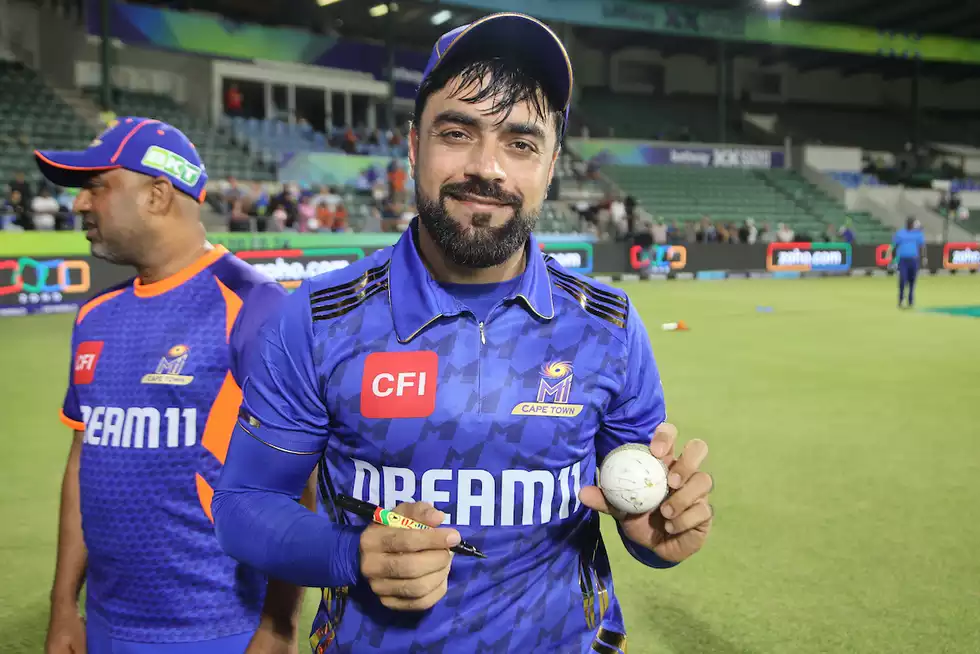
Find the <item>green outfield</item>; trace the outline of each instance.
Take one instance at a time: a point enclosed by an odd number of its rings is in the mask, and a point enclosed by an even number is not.
[[[616,583],[627,618],[630,653],[976,652],[980,638],[980,525],[974,508],[980,493],[980,321],[974,312],[897,311],[894,278],[843,279],[641,283],[625,285],[648,325],[663,376],[669,415],[684,439],[699,437],[710,443],[709,468],[716,478],[714,534],[704,552],[675,570],[648,570],[628,557],[612,531],[607,529]],[[0,653],[40,653],[47,617],[47,596],[53,568],[59,485],[69,434],[56,417],[68,371],[70,316],[0,319],[0,432],[2,439],[0,513]],[[923,277],[918,291],[921,308],[980,305],[980,276]],[[660,324],[680,320],[688,322],[689,332],[663,332]]]

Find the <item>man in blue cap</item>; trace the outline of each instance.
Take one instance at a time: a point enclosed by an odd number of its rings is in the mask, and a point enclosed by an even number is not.
[[[615,514],[622,539],[633,556],[650,567],[669,568],[699,551],[711,527],[710,476],[698,470],[708,451],[704,441],[693,440],[675,457],[676,429],[666,421],[662,387],[646,331],[624,292],[567,271],[543,254],[531,233],[548,191],[564,134],[572,89],[572,67],[560,39],[545,25],[526,15],[497,13],[447,33],[436,44],[419,88],[409,143],[419,214],[397,244],[340,270],[311,279],[286,300],[280,313],[260,330],[229,455],[212,503],[219,542],[234,557],[286,581],[325,589],[310,641],[315,652],[624,652],[627,637],[599,527],[599,512],[614,513],[594,483],[597,463],[618,446],[641,443],[669,467],[672,496],[655,511],[637,515]],[[411,530],[378,525],[351,506],[391,509],[432,529]],[[294,502],[316,462],[324,514],[306,512]],[[487,557],[452,556],[461,539],[481,550]]]
[[[84,152],[35,152],[40,171],[57,186],[80,188],[73,209],[82,216],[94,257],[136,268],[136,278],[102,291],[79,309],[72,335],[72,366],[61,418],[75,432],[63,480],[56,574],[51,594],[51,615],[45,652],[49,654],[201,654],[283,653],[294,651],[299,590],[279,582],[267,582],[260,572],[242,567],[220,549],[214,534],[209,506],[238,410],[245,348],[267,313],[277,308],[285,293],[280,286],[221,248],[208,245],[199,215],[208,174],[193,144],[176,128],[151,118],[125,117],[113,122]],[[78,599],[86,581],[86,621],[81,621]]]

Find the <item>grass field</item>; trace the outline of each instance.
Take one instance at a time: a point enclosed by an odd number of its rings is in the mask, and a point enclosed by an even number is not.
[[[627,618],[631,654],[771,652],[977,652],[980,648],[980,522],[975,517],[980,488],[980,318],[896,310],[893,278],[641,283],[626,286],[649,327],[665,385],[669,416],[685,439],[699,436],[710,444],[708,468],[716,476],[714,532],[704,552],[673,571],[647,570],[626,555],[613,531],[607,530],[617,587]],[[58,491],[69,435],[56,418],[67,374],[70,316],[0,319],[0,434],[2,438],[0,513],[0,653],[40,653],[47,616],[47,598],[54,560]],[[980,276],[922,278],[918,295],[920,306],[980,305]],[[687,320],[692,331],[666,333],[660,323]],[[772,313],[756,312],[757,305],[772,306]]]

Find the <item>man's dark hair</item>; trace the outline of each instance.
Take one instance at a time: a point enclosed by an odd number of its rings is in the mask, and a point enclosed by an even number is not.
[[[555,101],[554,97],[535,75],[513,60],[501,58],[494,58],[475,61],[461,57],[445,61],[420,85],[415,101],[414,118],[417,125],[420,120],[427,100],[434,93],[442,89],[453,79],[459,77],[456,94],[473,85],[479,90],[457,98],[464,102],[474,104],[493,98],[495,103],[487,115],[499,116],[497,124],[504,122],[517,104],[528,102],[533,112],[544,121],[550,113],[554,117],[556,136],[556,149],[561,145],[565,124],[564,107]],[[490,78],[485,86],[479,86],[484,78]]]
[[[915,218],[913,217],[908,217],[906,221],[906,226],[908,230],[910,230],[914,229],[915,225]]]

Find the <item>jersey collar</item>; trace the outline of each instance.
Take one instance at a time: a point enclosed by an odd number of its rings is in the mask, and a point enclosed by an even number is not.
[[[435,282],[426,268],[416,246],[414,235],[419,226],[417,217],[394,246],[389,270],[389,299],[396,336],[400,342],[407,343],[437,318],[458,315],[466,309]],[[545,260],[540,247],[532,234],[527,245],[527,266],[518,287],[506,300],[519,300],[528,311],[540,319],[549,320],[555,316],[550,278]]]

